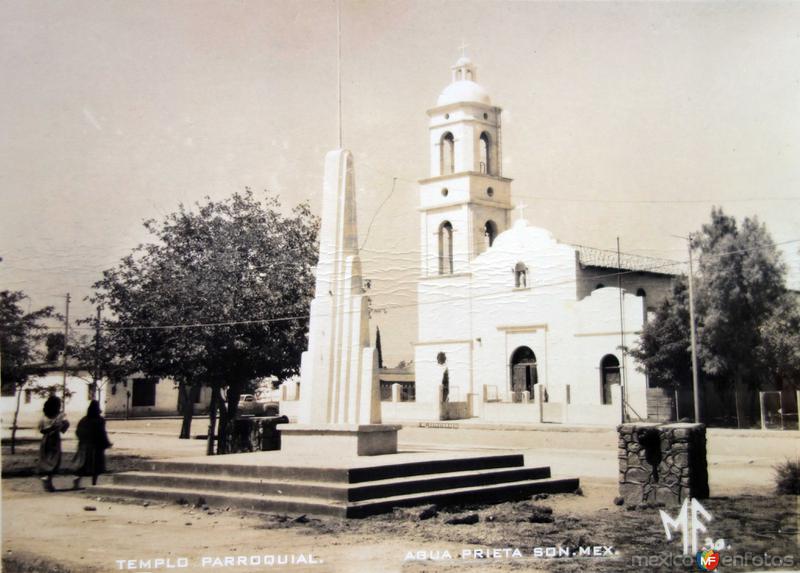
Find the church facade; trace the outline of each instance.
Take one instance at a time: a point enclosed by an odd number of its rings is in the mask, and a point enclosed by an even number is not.
[[[524,205],[512,204],[511,180],[503,175],[501,112],[477,80],[475,66],[464,56],[452,68],[452,80],[439,97],[436,106],[428,111],[430,175],[420,181],[420,276],[418,284],[418,337],[415,347],[415,391],[414,418],[436,420],[476,417],[492,423],[526,423],[615,424],[621,421],[623,409],[628,419],[647,419],[648,381],[621,349],[634,344],[649,312],[671,291],[672,275],[662,266],[643,258],[626,256],[624,262],[617,254],[560,243],[545,229],[530,225],[524,218]]]

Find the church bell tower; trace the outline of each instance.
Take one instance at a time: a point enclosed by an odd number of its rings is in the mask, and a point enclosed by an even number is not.
[[[430,177],[420,180],[420,194],[422,265],[422,278],[467,273],[472,259],[490,247],[496,236],[510,226],[510,179],[502,176],[501,126],[500,121],[501,108],[493,106],[486,90],[476,82],[476,68],[469,58],[462,56],[451,69],[451,82],[438,97],[437,106],[429,110]]]

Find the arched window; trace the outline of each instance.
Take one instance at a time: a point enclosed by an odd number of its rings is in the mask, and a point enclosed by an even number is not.
[[[602,283],[598,283],[595,288],[595,290],[601,289],[605,287],[606,286]]]
[[[486,238],[486,244],[487,248],[492,246],[497,235],[497,226],[495,222],[489,219],[484,226],[484,235]]]
[[[480,145],[480,172],[483,173],[491,174],[490,155],[490,142],[488,132],[482,132],[480,136],[479,147]]]
[[[513,401],[518,402],[522,400],[522,392],[529,392],[532,400],[534,399],[534,387],[538,380],[536,358],[534,352],[528,346],[521,346],[512,353],[510,362],[511,388]]]
[[[639,288],[636,292],[636,296],[639,297],[645,298],[646,296],[646,292],[643,288]]]
[[[454,137],[452,133],[446,132],[442,137],[440,143],[441,150],[440,151],[440,169],[441,175],[446,175],[454,173],[454,161],[455,157],[454,152]]]
[[[612,397],[611,388],[613,384],[620,384],[620,365],[618,359],[612,354],[605,355],[600,363],[602,400],[602,404],[612,404]]]
[[[522,262],[517,262],[514,269],[515,277],[515,288],[526,288],[528,285],[527,269],[526,265]]]
[[[452,224],[448,221],[444,221],[439,227],[438,235],[439,257],[439,274],[453,274],[453,245],[452,241],[453,229]]]

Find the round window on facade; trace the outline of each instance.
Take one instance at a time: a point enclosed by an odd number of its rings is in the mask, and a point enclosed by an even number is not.
[[[443,188],[441,191],[441,193],[443,197],[447,197],[449,193],[449,192],[447,188]]]
[[[486,191],[488,197],[493,197],[494,193],[494,191],[492,187],[488,187]]]
[[[449,119],[450,115],[449,117],[449,113],[446,113],[444,117],[446,118],[444,119]]]
[[[488,114],[486,113],[484,113],[483,116],[484,119],[488,119]]]

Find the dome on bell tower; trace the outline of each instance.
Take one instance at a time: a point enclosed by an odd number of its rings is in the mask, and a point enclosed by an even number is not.
[[[487,105],[491,105],[491,101],[488,93],[481,85],[476,82],[476,69],[474,65],[468,57],[462,56],[452,68],[452,81],[440,94],[437,101],[437,106],[443,106],[455,103],[479,103]]]

